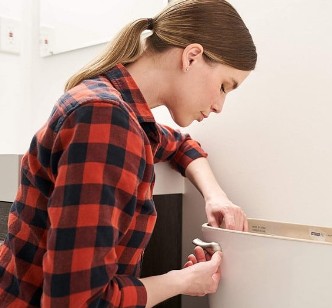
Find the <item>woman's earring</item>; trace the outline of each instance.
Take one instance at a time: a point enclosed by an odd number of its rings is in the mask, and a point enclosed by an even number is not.
[[[186,67],[185,71],[187,72],[189,69],[189,67]]]

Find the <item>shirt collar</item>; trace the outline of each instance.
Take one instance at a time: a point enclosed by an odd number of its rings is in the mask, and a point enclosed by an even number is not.
[[[115,89],[119,91],[124,101],[129,104],[137,116],[137,118],[140,123],[147,122],[155,122],[154,117],[146,101],[136,83],[123,64],[118,64],[109,71],[105,73],[106,78],[111,82]]]

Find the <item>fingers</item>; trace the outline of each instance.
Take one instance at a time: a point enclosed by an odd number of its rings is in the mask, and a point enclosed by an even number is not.
[[[227,229],[241,231],[248,231],[248,223],[247,218],[245,214],[242,210],[242,209],[239,208],[233,211],[228,211],[224,213],[222,227],[226,228]]]
[[[207,261],[206,253],[203,249],[202,247],[196,246],[194,249],[194,254],[190,254],[187,259],[188,259],[188,263],[189,261],[193,264],[200,263],[198,262],[203,262]]]
[[[218,221],[215,216],[213,216],[213,215],[209,217],[208,221],[210,226],[217,228],[219,228],[221,224],[221,220],[220,222],[218,218]]]
[[[215,283],[219,284],[219,282],[221,279],[221,272],[219,269],[219,271],[215,273],[212,275],[212,279],[213,279]]]
[[[248,232],[249,230],[249,226],[247,218],[247,216],[244,222],[244,227],[243,231]]]
[[[216,290],[221,279],[221,273],[222,255],[223,257],[222,252],[220,252],[218,251],[213,254],[210,263],[211,261],[212,265],[210,269],[210,276],[213,282],[212,283],[213,286],[209,293],[214,293]]]
[[[184,291],[182,294],[198,296],[201,296],[212,293],[215,293],[218,287],[221,277],[222,252],[215,252],[212,256],[210,261],[204,262],[198,262],[194,265],[190,260],[185,264],[188,268],[184,269],[183,275],[187,275],[188,279],[183,280],[189,283],[184,285]],[[191,257],[195,256],[193,254]]]
[[[194,249],[194,253],[197,260],[197,262],[205,262],[206,260],[206,253],[202,247],[196,246]]]
[[[209,225],[213,227],[220,227],[232,230],[243,231],[248,231],[248,224],[247,217],[243,210],[238,206],[234,204],[228,200],[218,200],[214,202],[210,201],[206,205],[206,212],[208,220]]]
[[[193,265],[193,262],[192,261],[188,261],[184,264],[183,268],[186,268]]]
[[[194,254],[196,262],[194,262],[194,264],[199,262],[203,262],[211,260],[211,254],[209,252],[205,250],[201,247],[200,246],[196,246],[194,249]],[[190,260],[192,260],[191,257]],[[191,254],[190,256],[192,256]]]
[[[193,265],[200,262],[203,262],[211,260],[211,255],[205,251],[202,247],[196,246],[194,249],[194,254],[190,254],[187,258],[188,261],[185,263],[183,267],[185,268]]]
[[[197,263],[197,259],[194,254],[190,254],[187,259],[188,259],[188,262],[189,260],[192,264],[196,264]]]
[[[215,260],[217,268],[216,272],[212,275],[212,279],[218,284],[221,278],[221,269],[222,261],[223,257],[222,252],[217,252],[213,255],[217,255],[215,257],[216,260]]]
[[[222,258],[223,256],[222,252],[219,251],[215,252],[212,256],[211,261],[215,263],[215,265],[219,268],[222,262]]]
[[[215,284],[218,285],[220,280],[221,280],[221,272],[222,256],[222,252],[215,252],[212,257],[211,261],[215,263],[214,273],[213,273],[211,277]]]

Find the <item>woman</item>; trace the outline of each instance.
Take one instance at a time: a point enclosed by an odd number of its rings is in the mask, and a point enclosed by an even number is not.
[[[156,220],[156,213],[152,198],[154,179],[153,163],[168,161],[197,187],[204,197],[208,222],[213,226],[218,226],[223,222],[228,229],[247,230],[246,216],[241,209],[229,200],[216,181],[206,159],[207,154],[189,136],[156,123],[151,112],[152,108],[162,105],[166,106],[177,124],[184,127],[196,120],[201,122],[212,112],[221,113],[226,94],[241,84],[256,64],[256,51],[250,34],[239,15],[228,2],[220,0],[185,0],[172,4],[152,19],[140,19],[127,26],[100,57],[77,73],[67,82],[65,94],[60,98],[47,122],[34,136],[29,150],[22,160],[21,183],[10,213],[8,235],[0,252],[0,307],[44,306],[49,307],[149,307],[178,294],[202,295],[216,291],[220,278],[221,252],[206,258],[201,248],[196,248],[183,269],[172,271],[163,275],[139,279],[143,251],[148,242]],[[153,33],[143,43],[140,36],[145,29]]]

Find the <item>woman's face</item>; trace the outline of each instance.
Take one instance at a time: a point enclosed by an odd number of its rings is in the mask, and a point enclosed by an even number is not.
[[[170,112],[173,119],[179,126],[184,127],[188,126],[194,121],[201,121],[208,117],[211,112],[219,113],[222,109],[227,94],[240,85],[251,71],[242,71],[226,65],[220,64],[215,64],[207,63],[202,56],[190,62],[187,70],[185,69],[176,81],[172,83],[172,91],[171,96],[166,105]]]

